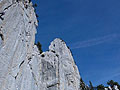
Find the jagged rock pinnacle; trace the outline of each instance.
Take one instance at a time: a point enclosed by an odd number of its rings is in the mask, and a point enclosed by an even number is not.
[[[38,49],[35,44],[34,46],[36,30],[37,22],[36,16],[34,12],[34,9],[31,2],[27,2],[30,0],[0,0],[0,52],[0,90],[80,90],[80,77],[78,69],[74,62],[72,55],[65,42],[58,38],[53,41],[49,47],[49,51],[43,52],[41,55],[38,50]]]
[[[52,41],[50,47],[49,45],[49,50],[53,51],[57,51],[55,52],[62,54],[66,54],[67,51],[68,53],[68,48],[66,44],[62,39],[58,38],[56,38],[56,39]]]

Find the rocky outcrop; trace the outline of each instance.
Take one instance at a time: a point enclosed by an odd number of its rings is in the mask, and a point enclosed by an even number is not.
[[[44,52],[40,54],[36,45],[34,45],[35,39],[35,35],[36,31],[37,21],[34,11],[34,9],[30,0],[0,0],[0,90],[80,90],[80,77],[79,72],[76,65],[75,64],[72,55],[70,51],[66,45],[65,42],[58,38],[53,41],[49,47],[49,51]]]
[[[109,86],[108,88],[105,88],[105,90],[119,90],[117,85],[112,86],[114,87]]]

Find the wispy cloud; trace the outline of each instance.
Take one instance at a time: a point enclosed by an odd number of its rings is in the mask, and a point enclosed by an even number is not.
[[[120,34],[110,34],[112,35],[107,35],[102,37],[94,38],[89,40],[83,41],[79,41],[72,44],[70,44],[71,49],[75,49],[80,48],[88,47],[100,44],[107,42],[109,42],[113,40],[118,39],[120,36]]]

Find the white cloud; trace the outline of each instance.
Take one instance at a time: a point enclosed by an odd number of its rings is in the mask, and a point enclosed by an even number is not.
[[[79,41],[75,43],[71,44],[70,45],[71,49],[75,49],[80,48],[88,47],[100,44],[107,42],[109,42],[118,38],[119,36],[120,38],[120,35],[118,34],[110,34],[112,35],[107,35],[102,37],[94,38],[89,40],[83,41]]]

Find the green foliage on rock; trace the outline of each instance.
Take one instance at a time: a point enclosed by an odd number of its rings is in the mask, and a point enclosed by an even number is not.
[[[91,81],[89,81],[89,84],[90,90],[94,90],[94,88]]]
[[[120,85],[118,84],[119,83],[112,80],[108,81],[107,84],[113,88],[115,84],[117,86],[119,90],[120,90]]]
[[[40,53],[40,55],[43,51],[42,50],[42,46],[40,42],[36,42],[38,43],[36,44]]]
[[[37,6],[36,2],[34,5],[33,3],[33,7],[37,7]]]
[[[105,88],[103,84],[97,86],[97,90],[105,90]]]
[[[105,88],[109,90],[110,90],[108,87],[109,85],[112,89],[113,90],[115,90],[115,86],[118,86],[116,87],[120,90],[120,84],[119,83],[112,80],[108,81],[107,84],[108,86],[103,86],[105,85],[101,84],[97,86],[93,86],[92,82],[90,80],[89,82],[89,86],[85,85],[84,81],[83,81],[81,77],[80,82],[80,89],[83,90],[105,90]]]
[[[82,79],[81,77],[80,82],[80,88],[83,90],[85,90],[85,84],[83,80]]]
[[[83,80],[82,79],[81,77],[80,82],[80,89],[83,90],[90,90],[88,86],[86,85],[85,84]]]

